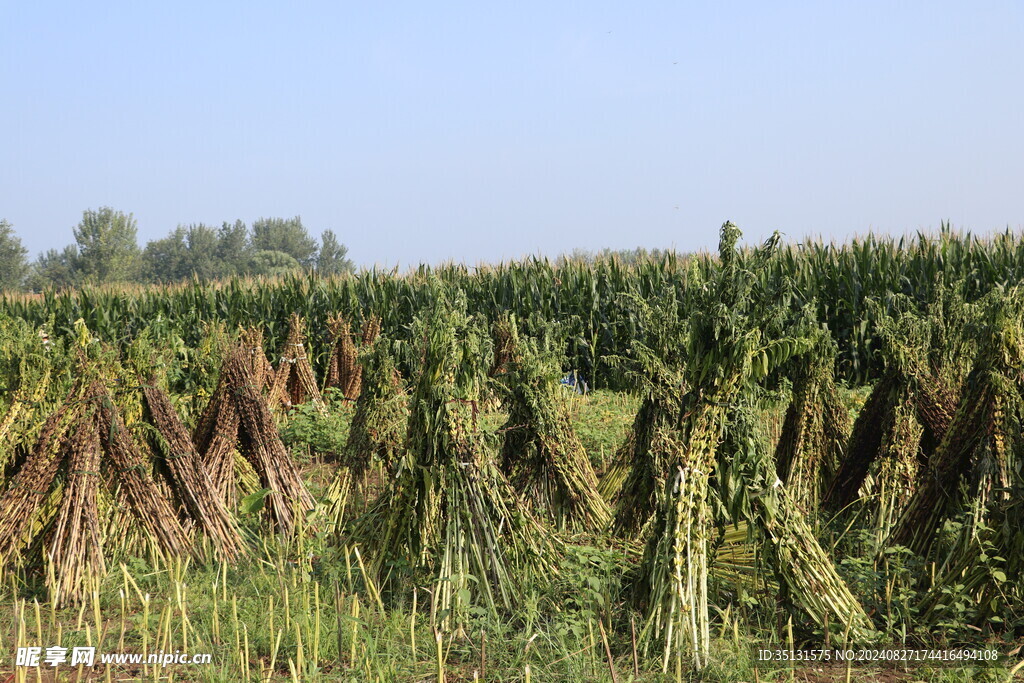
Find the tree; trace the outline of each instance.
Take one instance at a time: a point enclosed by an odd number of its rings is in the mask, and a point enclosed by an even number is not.
[[[269,250],[260,250],[255,253],[250,264],[250,271],[253,275],[276,276],[283,275],[301,268],[301,264],[293,257],[285,252]]]
[[[305,267],[314,267],[317,250],[316,239],[312,238],[302,224],[300,216],[289,219],[275,218],[261,218],[254,222],[252,228],[252,245],[256,251],[273,251],[282,252],[291,256]]]
[[[146,281],[156,283],[176,281],[184,277],[186,263],[188,259],[184,228],[180,226],[166,238],[149,241],[142,253],[142,276]]]
[[[235,274],[242,274],[248,271],[253,254],[253,250],[250,240],[248,228],[243,221],[237,220],[233,225],[225,221],[217,232],[217,245],[215,249],[215,254],[222,270],[222,276],[227,276]]]
[[[216,255],[216,251],[218,244],[217,230],[203,224],[195,224],[188,227],[185,234],[188,259],[186,277],[196,276],[204,280],[210,280],[219,277],[223,274],[223,269]]]
[[[40,255],[32,266],[27,282],[28,288],[34,291],[39,291],[48,287],[63,288],[75,286],[78,282],[77,262],[79,257],[77,247],[73,245],[67,245],[63,251],[51,249]]]
[[[21,287],[28,271],[28,265],[26,260],[27,250],[13,230],[13,226],[6,220],[0,218],[0,289],[16,289]]]
[[[172,282],[196,276],[206,281],[226,274],[217,254],[218,241],[218,231],[203,224],[197,224],[186,227],[178,226],[168,237],[149,242],[142,254],[142,275],[149,282]]]
[[[137,276],[140,257],[137,241],[137,226],[133,215],[114,210],[109,207],[101,207],[98,211],[86,210],[81,221],[73,230],[78,249],[75,269],[81,281],[93,283],[115,282],[132,280]]]
[[[332,230],[324,230],[321,236],[320,247],[316,262],[316,270],[323,275],[333,275],[354,272],[354,263],[347,257],[348,249],[344,244],[340,243]]]

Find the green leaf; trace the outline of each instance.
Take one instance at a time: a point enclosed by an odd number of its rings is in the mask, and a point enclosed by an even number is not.
[[[262,509],[264,505],[266,497],[271,493],[271,489],[265,488],[261,490],[244,497],[239,504],[239,509],[242,514],[252,514]]]

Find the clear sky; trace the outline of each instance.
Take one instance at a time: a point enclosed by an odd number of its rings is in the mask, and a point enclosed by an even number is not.
[[[299,214],[313,233],[333,228],[359,265],[465,260],[470,263],[584,248],[675,247],[684,251],[715,246],[719,224],[731,218],[755,241],[778,229],[794,242],[812,233],[841,238],[872,229],[899,233],[936,228],[943,218],[978,232],[1024,225],[1024,8],[1021,2],[553,2],[163,2],[39,2],[0,2],[0,217],[10,220],[34,258],[40,250],[67,245],[83,210],[107,205],[136,215],[142,244],[183,224]]]

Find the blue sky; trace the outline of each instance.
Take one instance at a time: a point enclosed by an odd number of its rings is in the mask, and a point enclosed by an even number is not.
[[[312,232],[333,228],[358,264],[410,264],[455,259],[472,263],[583,248],[674,247],[685,250],[715,247],[719,224],[732,218],[752,241],[779,229],[795,242],[816,233],[840,239],[872,229],[897,233],[936,228],[943,218],[976,232],[1024,226],[1024,5],[1015,2],[703,3],[558,3],[124,2],[41,2],[0,5],[0,217],[11,221],[32,255],[67,244],[83,210],[108,205],[137,216],[140,242],[165,235],[178,224],[300,215]]]

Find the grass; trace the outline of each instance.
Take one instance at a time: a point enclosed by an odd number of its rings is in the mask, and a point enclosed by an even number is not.
[[[582,396],[573,394],[568,398],[575,429],[587,453],[596,472],[600,475],[614,455],[619,446],[624,440],[640,403],[632,394],[603,390],[597,390]]]

